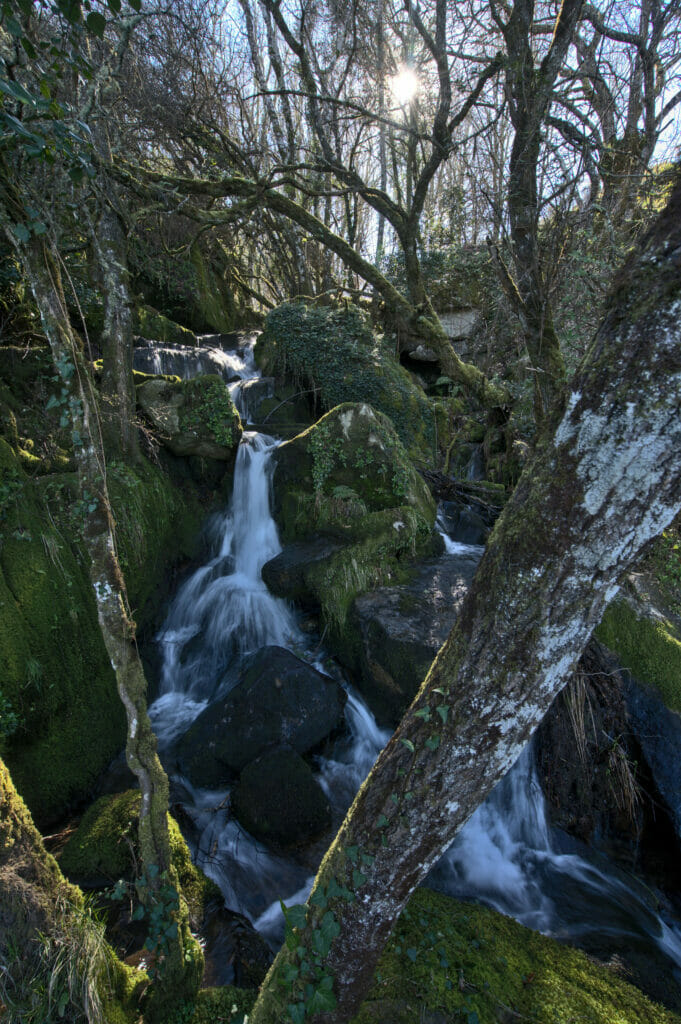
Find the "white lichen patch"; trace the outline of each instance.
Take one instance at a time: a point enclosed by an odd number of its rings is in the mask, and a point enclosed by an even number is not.
[[[395,530],[399,532],[402,529],[406,528],[404,522],[400,521],[395,521],[392,525]]]
[[[383,451],[385,451],[385,446],[379,436],[371,432],[368,437],[368,443],[371,445],[377,446]]]
[[[112,588],[108,582],[98,580],[94,582],[94,586],[97,602],[103,604],[107,602],[113,596],[113,592]]]
[[[349,430],[352,424],[354,417],[354,410],[350,409],[340,414],[339,421],[345,438],[349,440]]]

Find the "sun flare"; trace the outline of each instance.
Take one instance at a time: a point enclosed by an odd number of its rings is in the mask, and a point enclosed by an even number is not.
[[[418,77],[412,68],[404,64],[390,80],[390,87],[391,93],[395,101],[401,106],[405,106],[410,103],[419,90],[420,84]]]

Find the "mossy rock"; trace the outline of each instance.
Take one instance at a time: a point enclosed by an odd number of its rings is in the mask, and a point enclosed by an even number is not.
[[[205,459],[233,462],[242,433],[241,422],[225,382],[216,375],[204,375],[185,381],[155,378],[142,383],[137,389],[138,404],[151,421],[163,442],[175,456],[195,456]]]
[[[164,343],[168,345],[184,345],[195,346],[199,344],[196,334],[149,306],[144,305],[137,308],[134,313],[134,329],[137,334],[146,339]]]
[[[590,961],[583,953],[530,930],[491,909],[457,901],[421,887],[414,895],[398,921],[378,964],[370,990],[352,1024],[448,1024],[464,1020],[484,1024],[512,1024],[518,1020],[544,1024],[680,1024],[681,1017],[655,1003],[616,974]],[[192,1024],[207,1024],[218,1019],[234,1024],[242,1024],[243,1015],[251,1011],[257,992],[223,987],[199,993],[193,1015],[186,1018]]]
[[[373,333],[367,318],[357,307],[338,308],[315,307],[295,302],[282,305],[269,314],[255,348],[256,360],[266,374],[290,377],[298,390],[316,389],[321,409],[329,410],[341,403],[364,402],[391,418],[400,439],[414,461],[421,465],[432,465],[435,458],[436,439],[435,418],[432,406],[423,391],[398,361],[383,339]]]
[[[417,1020],[438,1022],[466,1020],[487,1024],[524,1020],[555,1024],[679,1024],[681,1017],[651,1001],[630,984],[589,960],[583,953],[545,937],[488,908],[461,903],[426,889],[417,890],[398,922],[382,956],[371,989],[353,1024],[412,1024]]]
[[[594,634],[604,645],[617,654],[621,663],[635,678],[656,688],[667,707],[681,714],[681,638],[670,621],[647,615],[642,607],[635,607],[626,597],[612,602],[607,608],[603,619]]]
[[[60,869],[73,881],[83,886],[99,888],[109,886],[119,879],[132,880],[136,853],[140,798],[139,791],[130,790],[123,793],[103,796],[89,807],[77,828],[59,854]],[[169,826],[172,864],[176,869],[181,890],[189,908],[190,918],[193,927],[200,927],[208,899],[221,898],[219,888],[193,864],[188,847],[175,820],[169,815],[168,820]]]
[[[328,621],[341,627],[353,597],[396,576],[408,561],[429,548],[436,509],[428,488],[412,464],[389,418],[365,404],[344,404],[330,411],[308,430],[277,448],[274,478],[274,513],[283,543],[306,540],[320,533],[346,544],[325,559],[312,562],[305,572],[305,583]]]
[[[102,1016],[92,1013],[92,1018],[106,1020],[108,1024],[134,1024],[138,1021],[141,992],[146,983],[146,976],[122,963],[103,939],[103,926],[93,917],[79,889],[66,880],[53,857],[47,853],[26,806],[16,790],[4,763],[0,759],[0,960],[3,964],[3,991],[11,993],[11,1004],[3,1007],[3,1020],[10,1024],[40,1024],[44,1021],[79,1021],[89,1019],[96,1000],[101,1004]]]
[[[28,478],[18,454],[0,438],[0,612],[3,626],[0,637],[0,745],[18,787],[41,826],[49,823],[90,792],[97,777],[125,742],[125,717],[111,666],[102,640],[83,542],[84,513],[75,477],[67,473]],[[111,464],[108,475],[122,567],[127,576],[129,597],[139,625],[152,617],[144,609],[154,605],[161,580],[173,560],[185,556],[193,550],[201,514],[197,504],[181,494],[157,468],[145,462],[135,469]]]

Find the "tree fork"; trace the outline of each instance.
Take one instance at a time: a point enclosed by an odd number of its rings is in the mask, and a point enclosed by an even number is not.
[[[607,315],[573,381],[568,398],[553,413],[511,499],[496,526],[454,629],[436,658],[414,702],[360,790],[318,872],[306,917],[274,961],[249,1020],[253,1024],[281,1024],[290,1019],[287,1006],[305,998],[305,985],[333,985],[336,1008],[305,1017],[324,1024],[345,1024],[358,1010],[391,929],[410,896],[493,786],[511,767],[570,674],[624,573],[647,542],[663,530],[681,509],[681,239],[681,178],[669,205],[621,272],[611,295]],[[319,967],[303,977],[297,948],[311,949],[324,933],[330,941]]]

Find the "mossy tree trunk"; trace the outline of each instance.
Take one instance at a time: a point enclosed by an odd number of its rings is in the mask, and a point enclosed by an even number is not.
[[[156,741],[147,713],[145,676],[135,641],[135,633],[116,551],[112,514],[106,487],[106,470],[94,386],[78,340],[71,327],[63,291],[59,261],[53,249],[44,239],[32,236],[25,242],[18,242],[11,229],[6,206],[2,216],[7,237],[15,245],[34,296],[62,385],[62,396],[72,427],[72,436],[79,477],[83,523],[83,537],[90,561],[90,575],[104,644],[115,673],[119,694],[126,710],[128,724],[126,750],[127,763],[137,778],[141,793],[139,844],[142,863],[150,882],[151,899],[166,879],[178,889],[171,862],[168,823],[168,780],[157,754]],[[202,956],[188,929],[186,908],[181,905],[174,937],[170,935],[162,968],[164,981],[155,994],[153,1005],[163,1012],[162,1007],[193,995],[201,974]],[[9,187],[4,193],[16,204],[17,196]],[[156,867],[158,874],[150,877],[149,866]]]
[[[122,222],[117,211],[103,198],[101,212],[92,239],[101,272],[104,304],[104,321],[101,342],[103,355],[102,398],[102,426],[107,452],[135,461],[140,458],[136,424],[136,411],[132,361],[133,355],[133,325],[129,289],[129,275],[127,263],[127,245]]]
[[[620,275],[604,323],[572,383],[569,399],[556,408],[511,499],[496,526],[455,628],[434,662],[412,706],[366,780],[320,867],[305,920],[295,913],[287,944],[275,959],[249,1021],[256,1024],[308,1019],[339,1024],[351,1019],[368,988],[382,948],[409,897],[497,781],[509,770],[571,672],[604,608],[618,590],[618,580],[647,542],[670,523],[681,507],[681,273],[681,179],[669,207]]]

